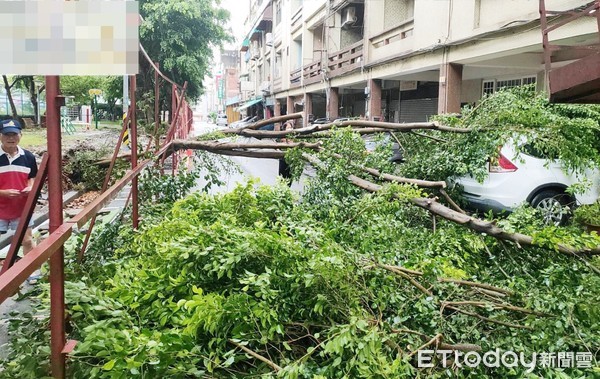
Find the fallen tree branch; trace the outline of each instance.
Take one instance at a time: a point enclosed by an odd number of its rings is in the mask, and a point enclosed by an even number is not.
[[[443,337],[441,334],[437,334],[440,336],[437,347],[444,350],[462,351],[466,352],[471,351],[482,351],[481,346],[473,344],[466,343],[456,344],[452,344],[443,342]],[[423,333],[415,331],[408,329],[392,329],[391,331],[396,334],[414,334],[420,336],[423,340],[428,340],[432,339],[432,338]]]
[[[228,343],[229,342],[242,350],[253,357],[265,363],[271,367],[277,372],[281,370],[282,368],[270,360],[262,356],[248,348],[238,343],[231,339],[228,339]]]
[[[437,142],[443,143],[447,143],[448,141],[437,137],[417,132],[413,130],[411,133],[417,135],[417,136],[426,138],[431,139]]]
[[[548,317],[552,317],[554,315],[546,313],[535,311],[528,309],[520,307],[504,304],[493,303],[480,301],[446,301],[442,302],[442,306],[452,306],[469,305],[484,308],[490,307],[494,309],[503,309],[525,313],[540,316]]]
[[[415,350],[408,355],[409,358],[416,354],[418,351],[423,349],[433,344],[435,344],[435,350],[437,350],[439,341],[440,337],[441,339],[441,334],[438,334],[435,336],[430,340],[426,343]]]
[[[240,150],[212,150],[208,152],[222,155],[231,156],[237,156],[253,158],[274,159],[281,159],[285,157],[285,153],[281,151],[262,151]]]
[[[361,120],[351,120],[326,124],[318,124],[296,129],[279,131],[255,130],[259,127],[273,123],[301,117],[302,113],[297,113],[263,120],[256,123],[240,128],[226,129],[222,131],[225,134],[235,134],[248,137],[261,138],[280,138],[289,135],[299,135],[314,134],[320,137],[331,133],[328,131],[333,128],[352,127],[354,132],[361,134],[366,134],[395,131],[400,132],[410,132],[416,130],[435,130],[456,133],[469,133],[474,130],[467,128],[457,128],[440,125],[436,122],[428,123],[397,123],[381,122]]]
[[[378,264],[380,263],[375,263],[376,266],[387,270],[394,273],[403,278],[407,280],[424,294],[428,296],[432,296],[433,295],[431,291],[427,289],[421,284],[409,275],[397,269],[393,266]]]
[[[530,327],[523,325],[510,323],[508,322],[492,319],[481,315],[477,313],[468,311],[452,306],[447,306],[443,308],[447,308],[463,314],[471,316],[480,319],[480,320],[501,325],[513,328],[532,330],[534,329]]]
[[[483,289],[488,292],[496,296],[513,296],[515,292],[494,286],[488,284],[456,279],[446,278],[438,278],[437,280],[440,282],[444,282],[458,284]],[[401,266],[388,265],[379,263],[377,262],[373,262],[373,266],[383,268],[389,271],[394,271],[392,272],[400,271],[412,275],[422,276],[425,274],[420,271],[408,269]],[[369,268],[371,266],[365,266],[365,268]]]
[[[533,243],[533,237],[519,233],[510,233],[496,226],[491,222],[472,217],[453,210],[443,205],[432,199],[424,198],[413,198],[408,201],[445,219],[465,226],[477,232],[492,236],[498,239],[511,241],[520,245],[539,246]],[[591,270],[600,275],[600,270],[579,256],[585,254],[596,255],[600,254],[600,246],[593,249],[576,250],[571,247],[559,244],[555,247],[557,251],[570,255],[582,260]],[[354,175],[349,175],[348,178],[353,184],[370,192],[376,192],[381,190],[382,186],[376,184],[365,180]]]
[[[528,329],[532,329],[532,328],[525,326],[492,319],[478,314],[478,313],[466,311],[455,306],[457,305],[471,305],[486,308],[490,305],[496,309],[503,309],[543,316],[553,316],[549,314],[535,311],[520,307],[509,305],[493,303],[489,303],[478,301],[461,301],[457,302],[447,301],[443,301],[439,304],[441,305],[440,313],[446,308],[454,310],[460,313],[478,318],[485,321],[511,327]],[[433,296],[433,293],[422,285],[409,275],[399,270],[394,266],[386,265],[375,262],[375,266],[385,269],[394,273],[409,281],[423,293],[428,296]]]
[[[105,167],[109,166],[112,160],[112,156],[111,158],[104,158],[93,163],[101,167]],[[120,154],[115,157],[117,159],[125,159],[129,161],[131,158],[131,153],[123,153],[125,154]]]
[[[345,121],[328,123],[319,125],[319,130],[327,130],[336,127],[344,127],[348,126],[357,127],[365,127],[378,128],[402,132],[410,132],[414,130],[436,130],[455,133],[469,133],[473,131],[471,128],[459,128],[440,125],[439,123],[435,122],[398,123],[362,120],[347,120]]]
[[[481,288],[487,290],[493,291],[493,292],[505,294],[509,296],[513,296],[514,292],[509,290],[482,283],[468,281],[455,279],[445,278],[438,278],[438,281],[441,282],[452,283],[461,285],[474,287]]]
[[[450,205],[455,210],[463,214],[466,214],[466,212],[459,207],[452,199],[447,193],[444,188],[441,188],[439,191],[440,193]]]
[[[276,123],[283,122],[289,120],[295,119],[299,119],[303,117],[303,112],[296,113],[274,117],[257,121],[257,122],[250,124],[240,128],[236,128],[223,130],[223,133],[229,134],[230,133],[236,133],[236,131],[257,129],[261,127],[272,123]]]
[[[179,140],[173,140],[173,148],[176,150],[185,149],[202,150],[206,150],[210,151],[217,150],[221,151],[225,150],[246,149],[280,149],[303,148],[316,150],[320,149],[322,145],[321,143],[294,142],[263,142],[241,143],[235,142],[209,141]]]
[[[413,184],[418,187],[425,188],[445,188],[447,184],[445,181],[430,181],[410,178],[402,177],[394,175],[382,173],[376,169],[363,166],[358,166],[362,171],[371,175],[375,177],[380,178],[387,181],[408,184]],[[336,158],[343,159],[343,157],[339,154],[331,154]]]
[[[383,179],[387,181],[408,184],[413,184],[418,187],[425,188],[440,188],[442,189],[446,187],[446,182],[442,181],[431,181],[401,177],[389,174],[383,174],[378,170],[371,168],[365,167],[361,167],[361,170],[375,177]]]
[[[515,242],[520,246],[524,245],[531,246],[541,246],[533,243],[533,237],[519,233],[510,233],[495,225],[491,222],[479,219],[459,212],[451,209],[430,198],[412,198],[408,200],[415,205],[445,219],[465,226],[477,232],[494,237],[500,240],[505,240]],[[593,248],[587,248],[579,250],[563,244],[557,244],[555,249],[559,252],[573,256],[579,259],[591,270],[600,276],[600,269],[596,267],[580,255],[600,255],[600,246]],[[242,156],[261,158],[271,158],[278,159],[284,157],[284,153],[279,151],[267,152],[254,152],[219,149],[211,152],[225,155]],[[354,175],[350,175],[346,178],[353,184],[370,192],[377,192],[381,190],[382,186],[368,181]],[[312,164],[320,167],[321,163],[319,159],[308,154],[303,154],[303,157]],[[185,148],[184,146],[194,147],[187,144],[181,144],[179,148]],[[284,133],[288,131],[283,131],[278,133]],[[173,152],[175,148],[170,151]]]

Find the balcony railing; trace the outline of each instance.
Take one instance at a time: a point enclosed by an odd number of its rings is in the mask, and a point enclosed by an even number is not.
[[[321,61],[316,61],[304,66],[302,72],[303,70],[303,84],[306,85],[318,82],[322,80],[321,71]]]
[[[301,84],[302,68],[297,68],[299,69],[293,70],[290,74],[290,88],[292,88],[299,87]]]
[[[361,67],[363,56],[363,43],[361,41],[344,49],[328,55],[327,73],[329,78],[347,73]],[[301,85],[307,85],[318,82],[322,80],[322,64],[320,60],[306,65],[301,68],[295,70],[290,73],[290,88],[295,88]],[[275,91],[277,91],[277,86],[275,86]]]
[[[414,20],[412,18],[371,38],[370,39],[372,46],[377,49],[377,48],[384,47],[394,42],[405,39],[413,35],[414,27]]]
[[[331,78],[351,71],[360,67],[363,59],[363,42],[360,41],[340,51],[328,55],[328,76]]]

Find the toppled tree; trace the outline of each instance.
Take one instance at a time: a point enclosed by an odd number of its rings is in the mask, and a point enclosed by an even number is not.
[[[572,228],[543,227],[527,208],[520,209],[505,219],[485,224],[491,230],[532,235],[535,243],[526,245],[469,229],[454,220],[433,216],[430,208],[443,185],[424,173],[402,179],[421,181],[410,184],[379,184],[399,173],[388,161],[389,151],[383,143],[368,155],[362,137],[347,130],[328,132],[320,145],[280,145],[268,142],[259,153],[282,157],[281,147],[292,148],[285,154],[297,176],[308,158],[318,167],[315,177],[307,184],[301,203],[286,186],[258,187],[252,182],[224,195],[195,194],[175,204],[166,214],[146,213],[142,231],[114,234],[112,240],[127,239],[118,249],[98,251],[100,264],[83,267],[80,272],[94,271],[90,277],[72,276],[67,292],[69,313],[75,328],[70,337],[79,340],[72,366],[74,377],[217,377],[355,378],[470,377],[491,378],[528,375],[526,366],[465,368],[464,360],[436,360],[433,367],[418,367],[418,355],[424,350],[483,353],[497,349],[525,354],[528,358],[537,352],[573,352],[589,360],[589,367],[554,368],[538,364],[533,373],[542,377],[595,375],[600,323],[600,277],[589,269],[598,266],[597,256],[586,262],[556,250],[562,241],[578,247],[598,245],[598,237]],[[237,142],[178,142],[210,151],[252,155],[261,145],[247,146]],[[459,136],[447,132],[418,130],[419,138],[442,144]],[[33,345],[29,339],[13,357],[14,365],[26,363]],[[42,330],[34,319],[28,332]],[[485,130],[459,134],[472,137]],[[367,195],[362,188],[377,190]]]

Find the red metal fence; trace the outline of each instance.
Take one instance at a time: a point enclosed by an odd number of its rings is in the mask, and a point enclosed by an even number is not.
[[[89,220],[90,223],[84,245],[78,257],[82,260],[98,212],[128,184],[131,183],[132,219],[134,229],[139,225],[137,177],[147,165],[156,160],[163,162],[174,138],[187,138],[193,126],[193,116],[192,111],[185,99],[186,83],[182,86],[177,84],[162,73],[157,64],[151,61],[144,49],[140,46],[141,51],[155,71],[155,133],[157,137],[160,124],[159,99],[161,79],[171,85],[172,97],[172,120],[162,145],[158,137],[148,143],[145,151],[149,151],[154,143],[154,159],[138,162],[137,124],[136,119],[136,76],[130,76],[130,104],[127,117],[123,120],[123,128],[104,182],[102,194],[70,220],[63,222],[61,128],[60,127],[60,106],[64,104],[64,97],[60,95],[60,79],[56,76],[46,76],[47,118],[47,130],[48,152],[42,163],[36,183],[28,201],[28,206],[21,218],[8,256],[4,261],[0,276],[0,304],[15,293],[23,282],[46,261],[50,261],[50,293],[51,365],[53,378],[65,378],[66,355],[74,349],[76,341],[67,341],[65,329],[64,274],[64,253],[63,244],[71,235],[74,228],[82,228]],[[50,235],[20,260],[15,263],[16,254],[35,206],[36,200],[45,179],[46,171],[48,182]],[[132,151],[131,156],[131,169],[125,176],[112,186],[107,189],[111,173],[119,151],[124,133],[128,126],[130,130]],[[173,157],[173,171],[177,166],[177,152]]]

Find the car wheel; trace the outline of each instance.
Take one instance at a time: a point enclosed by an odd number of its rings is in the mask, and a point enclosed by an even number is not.
[[[562,225],[567,221],[571,214],[571,208],[570,206],[572,202],[571,198],[565,193],[553,190],[544,190],[534,197],[531,202],[532,206],[540,212],[543,218],[544,224],[557,226]]]

